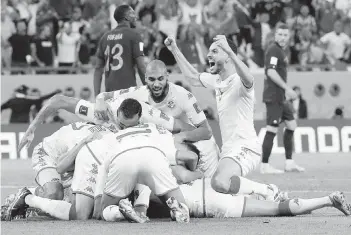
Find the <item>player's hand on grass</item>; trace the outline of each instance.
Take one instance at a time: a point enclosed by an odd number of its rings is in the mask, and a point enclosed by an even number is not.
[[[24,136],[22,138],[20,142],[18,148],[20,152],[21,150],[25,145],[28,149],[29,148],[34,138],[34,129],[30,128],[26,131],[26,132]]]
[[[176,41],[174,37],[170,36],[166,38],[164,42],[164,43],[169,50],[172,51],[177,48]]]
[[[286,90],[286,94],[287,100],[293,100],[297,99],[297,95],[298,97],[297,93],[292,89],[290,88]]]
[[[232,50],[229,45],[225,36],[226,35],[217,35],[214,39],[215,43],[224,51],[228,54],[229,54],[233,51]]]

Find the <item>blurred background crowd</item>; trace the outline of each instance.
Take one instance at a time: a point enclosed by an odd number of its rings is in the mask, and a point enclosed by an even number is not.
[[[39,0],[2,0],[1,15],[1,29],[2,73],[33,73],[32,68],[36,67],[35,73],[86,73],[93,67],[96,46],[101,36],[108,30],[114,28],[117,24],[113,17],[113,13],[117,5],[127,3],[134,8],[139,18],[137,28],[140,32],[144,41],[144,50],[147,60],[159,59],[165,62],[170,67],[175,68],[175,61],[171,53],[164,47],[163,42],[166,37],[171,35],[177,37],[179,46],[188,60],[200,70],[205,70],[207,65],[206,58],[207,50],[215,34],[226,34],[238,44],[240,56],[251,69],[263,68],[265,47],[273,40],[274,28],[280,22],[288,23],[292,34],[289,50],[290,64],[299,70],[326,69],[346,69],[351,63],[351,0],[227,0]]]

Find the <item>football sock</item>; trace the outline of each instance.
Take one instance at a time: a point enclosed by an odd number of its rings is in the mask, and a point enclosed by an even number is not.
[[[231,181],[230,188],[228,193],[235,194],[241,194],[245,195],[252,194],[257,194],[265,197],[271,195],[269,194],[273,191],[269,189],[268,185],[252,181],[246,178],[245,178],[238,176],[233,176],[232,178],[231,176]]]
[[[268,163],[270,155],[272,150],[274,137],[275,137],[276,133],[268,131],[266,131],[266,132],[262,146],[262,162],[264,163]]]
[[[124,217],[119,210],[119,207],[116,205],[113,205],[106,207],[103,211],[102,215],[105,221],[114,222],[119,221],[124,219]]]
[[[38,187],[30,187],[32,188],[27,188],[32,194],[38,196],[37,193]]]
[[[289,200],[285,202],[279,204],[279,209],[280,215],[298,215],[308,213],[311,211],[329,206],[333,206],[332,202],[328,196],[325,197],[309,199],[300,199],[298,198]]]
[[[283,140],[285,151],[286,160],[287,159],[292,159],[293,143],[293,136],[294,132],[293,130],[285,129],[284,133]]]
[[[31,207],[37,208],[42,210],[44,212],[56,218],[63,220],[69,220],[69,218],[70,210],[72,205],[70,203],[63,201],[57,200],[53,200],[36,196],[34,195],[29,195],[25,197],[25,203]]]

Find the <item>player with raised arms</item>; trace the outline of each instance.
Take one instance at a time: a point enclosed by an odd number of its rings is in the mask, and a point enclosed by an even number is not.
[[[128,5],[119,5],[114,12],[114,19],[118,22],[118,26],[104,34],[100,40],[97,49],[96,58],[97,58],[95,71],[94,74],[94,91],[96,97],[100,92],[103,72],[105,75],[105,90],[110,91],[128,88],[136,85],[135,66],[136,64],[137,66],[141,80],[144,84],[145,68],[143,46],[143,42],[139,33],[135,30],[137,17],[133,9]]]
[[[212,131],[204,113],[199,106],[198,102],[194,95],[182,87],[175,84],[169,81],[169,75],[165,64],[159,60],[153,60],[146,66],[146,85],[141,87],[132,87],[128,89],[119,90],[111,92],[104,92],[98,95],[96,100],[96,104],[99,104],[105,100],[122,97],[133,98],[141,102],[145,102],[158,109],[169,116],[173,117],[182,121],[190,124],[196,128],[193,130],[183,132],[174,135],[177,142],[185,142],[183,141],[193,142],[201,152],[200,161],[198,165],[199,169],[204,172],[205,177],[211,177],[214,173],[218,163],[219,149],[212,135]],[[103,116],[108,116],[103,112],[103,108],[97,108]],[[151,110],[151,114],[154,115],[153,110]]]
[[[214,39],[207,56],[210,64],[210,73],[199,73],[186,59],[177,46],[174,38],[169,37],[165,40],[165,44],[173,54],[180,68],[182,73],[193,86],[215,89],[216,95],[217,106],[223,144],[219,163],[211,181],[211,185],[215,191],[228,194],[250,194],[255,193],[263,196],[268,200],[276,200],[279,195],[279,189],[274,185],[268,185],[252,181],[243,177],[255,169],[258,165],[261,159],[261,147],[254,126],[254,104],[255,100],[254,93],[254,78],[250,73],[248,68],[236,55],[237,49],[234,43],[222,35],[218,35]]]

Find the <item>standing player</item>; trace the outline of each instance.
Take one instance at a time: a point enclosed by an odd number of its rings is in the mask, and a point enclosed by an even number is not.
[[[97,98],[96,102],[98,105],[100,99],[105,100],[112,98],[125,97],[137,99],[138,101],[147,103],[163,112],[169,116],[179,119],[196,127],[194,130],[179,133],[175,135],[177,142],[181,142],[185,141],[196,142],[195,144],[201,152],[201,157],[198,166],[205,175],[205,177],[211,177],[215,172],[218,162],[219,149],[212,135],[212,131],[203,111],[201,110],[195,97],[192,93],[186,90],[182,87],[168,81],[168,73],[165,65],[162,61],[154,60],[147,65],[146,72],[146,85],[138,88],[136,87],[110,92],[101,93]]]
[[[101,39],[98,45],[97,52],[97,59],[96,68],[94,74],[94,88],[95,96],[97,96],[100,92],[102,77],[103,73],[105,73],[105,90],[110,91],[128,88],[136,85],[135,68],[135,64],[137,66],[141,80],[144,84],[145,69],[143,47],[143,43],[140,35],[135,31],[136,21],[136,15],[133,9],[128,5],[121,5],[115,10],[114,15],[115,20],[118,22],[118,26],[114,29],[106,33]]]
[[[273,141],[278,130],[279,125],[283,120],[286,125],[283,138],[286,160],[285,171],[293,171],[302,172],[306,170],[299,166],[292,160],[293,142],[293,137],[294,131],[297,125],[294,115],[294,109],[290,101],[286,101],[285,93],[290,100],[297,99],[297,95],[294,90],[287,85],[287,73],[288,59],[286,54],[284,51],[288,45],[290,34],[288,27],[284,24],[282,24],[277,26],[275,34],[275,41],[267,50],[265,58],[265,70],[266,78],[264,82],[263,102],[265,102],[267,111],[267,123],[266,132],[262,146],[262,158],[261,173],[281,174],[284,171],[276,169],[269,165],[268,161],[273,147]]]
[[[236,53],[237,49],[235,45],[232,41],[228,40],[222,35],[217,35],[210,47],[209,52],[207,56],[210,64],[210,73],[199,73],[186,59],[177,46],[174,38],[169,37],[165,41],[166,46],[173,54],[183,74],[193,86],[205,87],[215,89],[216,95],[217,106],[223,144],[222,148],[220,161],[211,181],[213,189],[218,192],[230,194],[251,194],[253,193],[262,195],[268,200],[274,200],[278,198],[279,193],[276,186],[263,184],[251,181],[240,176],[245,176],[256,168],[261,159],[259,142],[255,131],[253,118],[254,108],[254,79],[246,65],[237,57]]]

